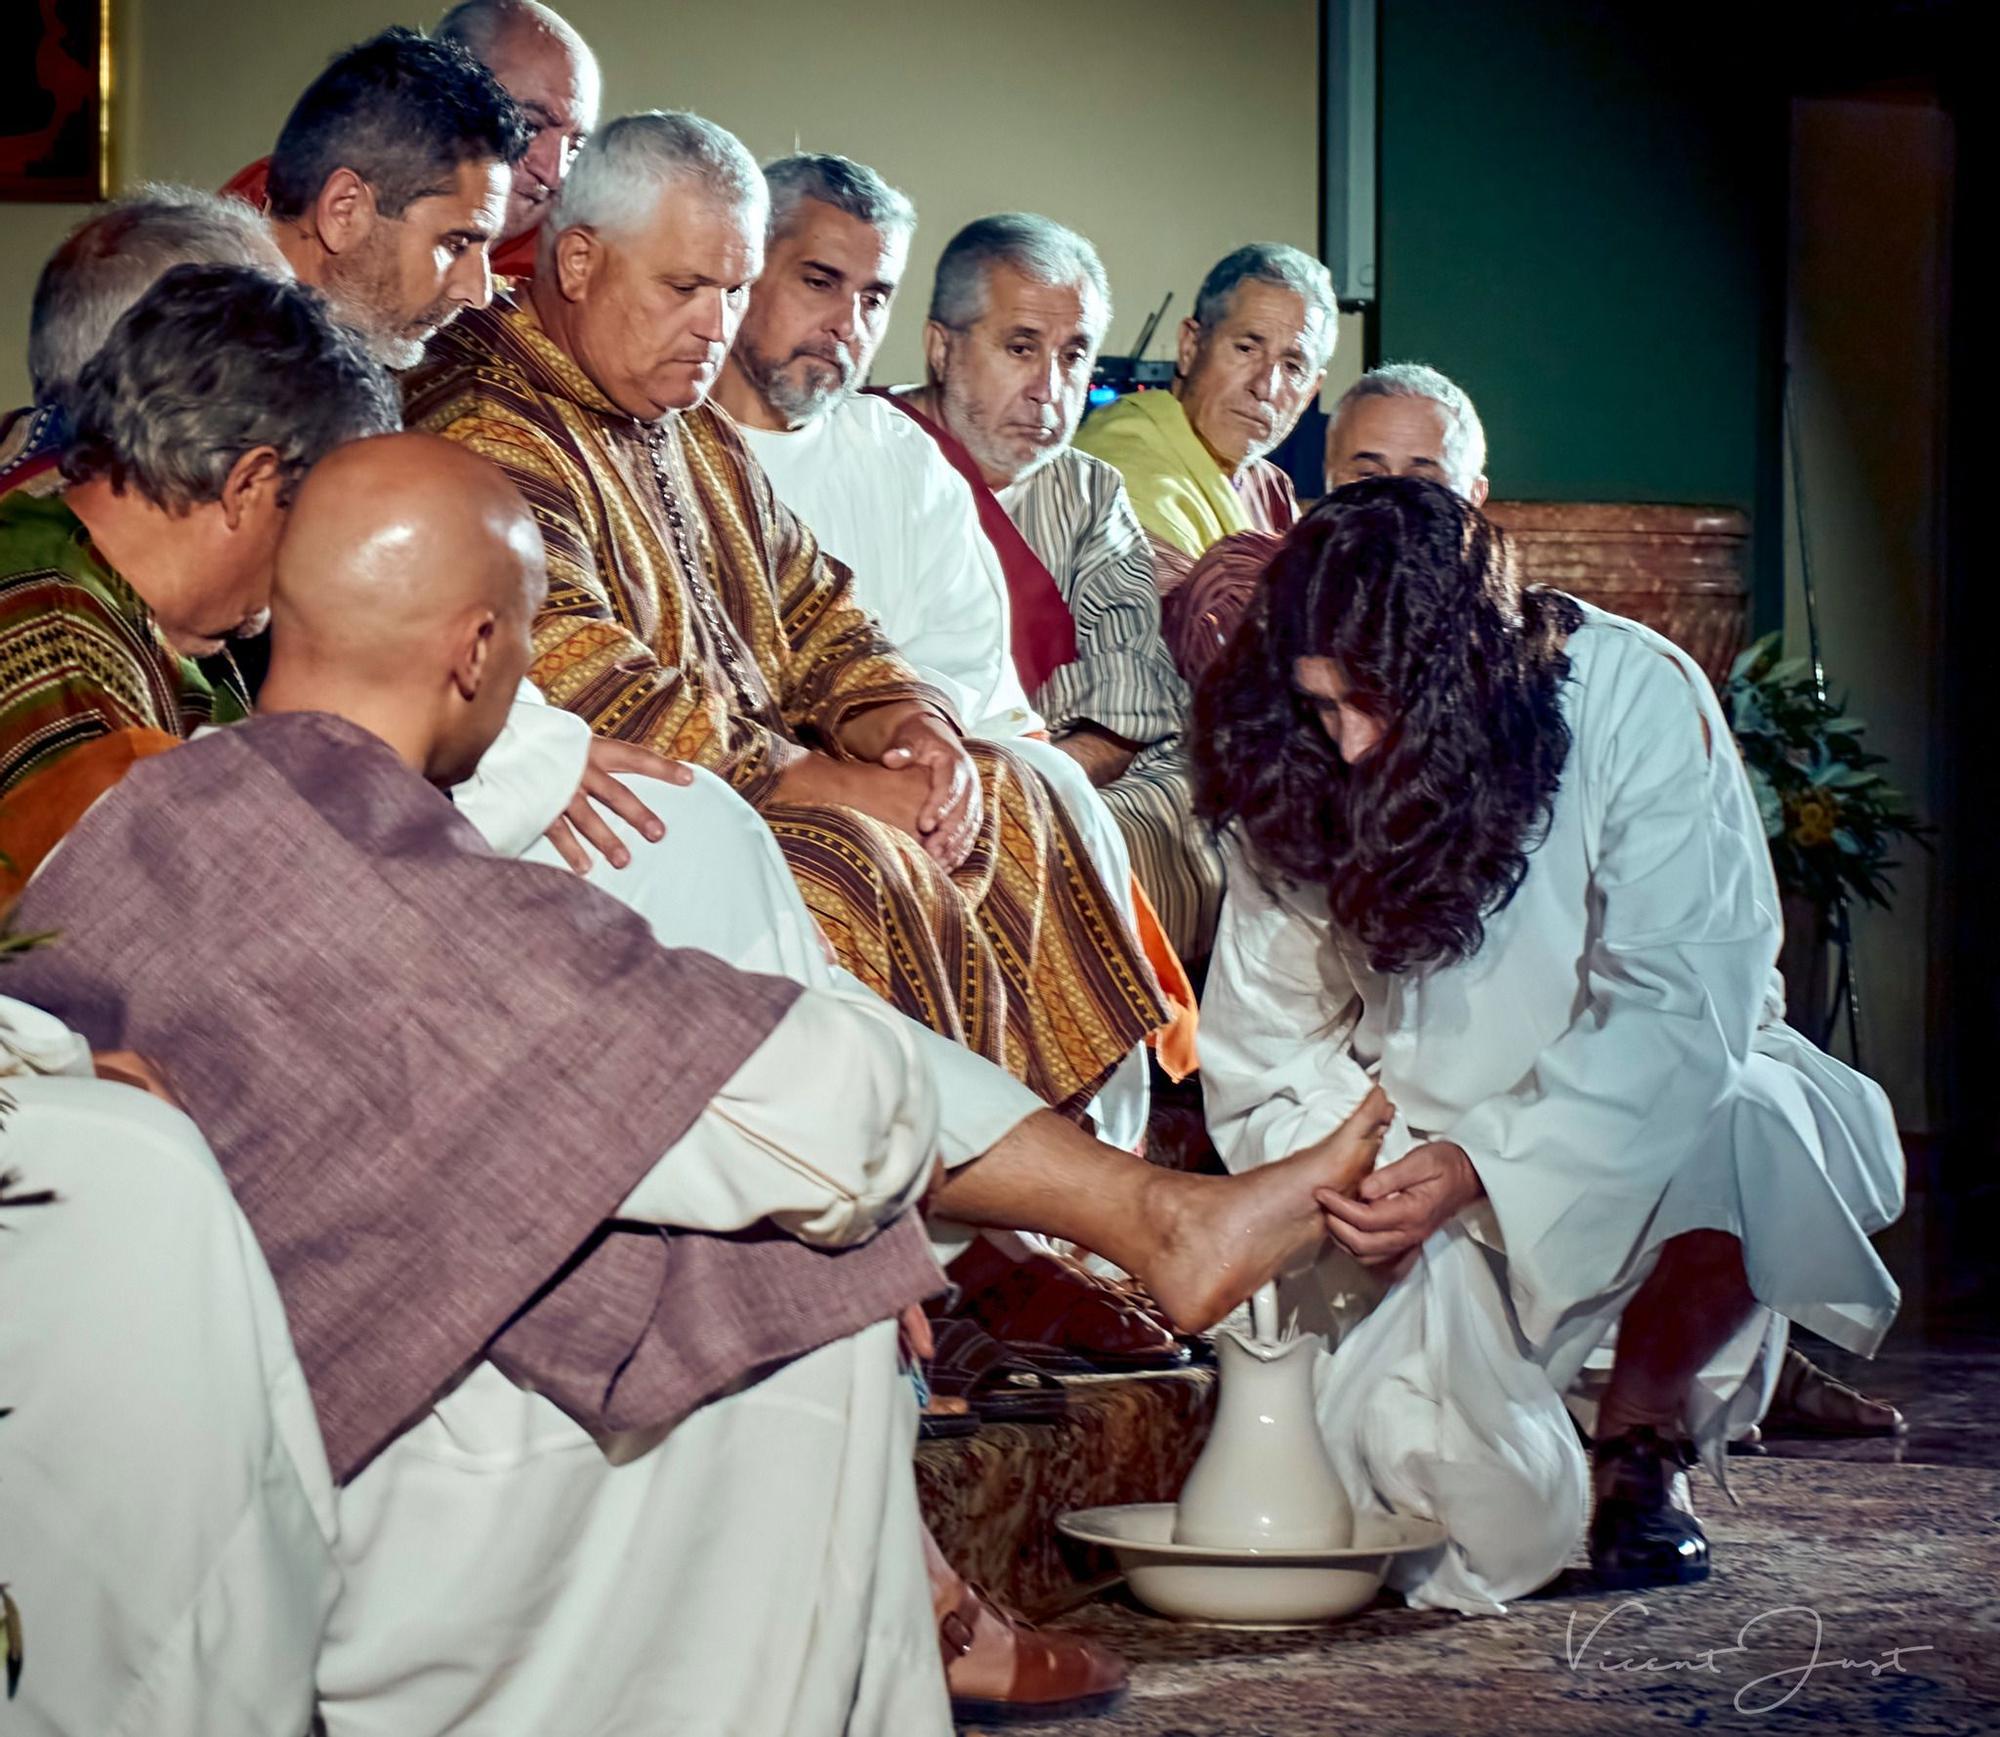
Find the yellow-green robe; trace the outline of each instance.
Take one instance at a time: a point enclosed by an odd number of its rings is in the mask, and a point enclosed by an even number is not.
[[[1035,777],[994,746],[968,743],[984,784],[986,820],[968,861],[947,876],[907,834],[850,808],[778,802],[782,741],[837,752],[841,727],[869,707],[916,698],[950,716],[853,598],[851,577],[780,503],[728,416],[708,405],[645,425],[617,409],[542,329],[530,305],[503,298],[441,332],[406,384],[406,422],[445,435],[496,463],[529,501],[548,547],[551,592],[536,625],[532,677],[549,698],[609,734],[709,768],[730,781],[771,824],[808,904],[844,965],[903,1011],[999,1062],[1060,1111],[1079,1113],[1123,1056],[1164,1018],[1151,974],[1059,806]],[[697,575],[687,574],[672,519],[676,510]]]

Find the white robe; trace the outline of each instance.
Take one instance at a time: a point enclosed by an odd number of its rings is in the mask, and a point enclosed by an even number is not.
[[[1431,973],[1384,979],[1338,951],[1321,894],[1271,891],[1237,856],[1203,1009],[1203,1079],[1212,1133],[1231,1170],[1269,1162],[1330,1131],[1378,1076],[1399,1110],[1382,1162],[1429,1138],[1457,1141],[1476,1166],[1488,1197],[1435,1235],[1378,1304],[1351,1261],[1324,1256],[1304,1289],[1306,1309],[1347,1329],[1317,1380],[1322,1427],[1344,1480],[1366,1504],[1442,1520],[1451,1545],[1403,1576],[1416,1604],[1491,1611],[1556,1574],[1579,1538],[1588,1502],[1585,1466],[1560,1398],[1672,1235],[1709,1227],[1738,1236],[1760,1314],[1708,1372],[1687,1422],[1718,1472],[1720,1443],[1763,1399],[1763,1383],[1719,1379],[1718,1368],[1754,1369],[1780,1314],[1861,1352],[1872,1351],[1893,1318],[1899,1292],[1866,1240],[1901,1212],[1903,1163],[1886,1099],[1873,1083],[1818,1051],[1782,1023],[1778,896],[1757,810],[1718,703],[1698,668],[1660,636],[1590,609],[1568,646],[1573,672],[1563,697],[1573,739],[1547,839],[1473,960]]]
[[[700,1411],[651,1450],[616,1464],[565,1414],[481,1364],[343,1490],[333,1491],[274,1288],[212,1159],[188,1120],[130,1088],[88,1080],[27,1080],[20,1088],[35,1177],[95,1199],[107,1149],[127,1150],[153,1186],[106,1196],[118,1212],[25,1214],[21,1249],[48,1259],[8,1265],[8,1393],[32,1401],[0,1437],[0,1452],[48,1443],[43,1528],[13,1524],[12,1498],[33,1487],[0,1461],[0,1538],[31,1635],[33,1677],[23,1702],[46,1730],[297,1737],[315,1664],[327,1733],[576,1731],[795,1732],[897,1737],[949,1730],[910,1467],[915,1407],[889,1322],[837,1342]],[[685,1137],[622,1204],[626,1216],[729,1230],[770,1215],[805,1237],[844,1242],[910,1199],[937,1155],[964,1163],[1041,1105],[1027,1088],[836,975],[767,827],[725,784],[699,773],[693,790],[634,780],[674,829],[660,846],[628,833],[633,866],[596,872],[671,944],[699,944],[748,969],[784,972],[810,989]],[[523,696],[500,750],[461,804],[498,846],[555,865],[540,832],[576,788],[589,738],[581,722]],[[179,1432],[127,1410],[132,1395],[188,1398]],[[204,1238],[157,1231],[189,1221],[236,1258],[161,1259]],[[155,1124],[167,1124],[185,1177],[173,1202]],[[81,1399],[111,1410],[69,1451]],[[131,1260],[114,1238],[146,1244],[151,1262]],[[137,1567],[119,1553],[140,1536],[150,1543]],[[46,1280],[14,1299],[16,1272]]]
[[[914,1397],[896,1372],[892,1328],[829,1347],[686,1421],[651,1455],[615,1468],[567,1417],[484,1366],[341,1494],[343,1591],[321,1668],[329,1737],[436,1731],[690,1732],[917,1737],[949,1729],[911,1475]],[[633,857],[623,871],[598,862],[590,879],[648,919],[664,944],[699,946],[745,969],[787,975],[895,1030],[908,1074],[937,1119],[928,1152],[956,1165],[983,1153],[1042,1103],[1003,1071],[892,1010],[834,965],[767,826],[724,782],[698,770],[691,788],[627,779],[669,828],[658,844],[611,820]],[[540,835],[577,788],[591,736],[582,721],[523,692],[503,738],[454,800],[497,848],[560,869],[560,857]],[[852,1061],[806,1043],[758,1111],[757,1140],[819,1159],[828,1129],[858,1125]],[[768,1151],[758,1162],[781,1168],[750,1202],[780,1211],[800,1180]],[[947,1255],[964,1241],[931,1226]],[[526,1651],[526,1634],[562,1638]],[[706,1179],[722,1187],[730,1168],[717,1164]]]
[[[855,595],[922,676],[949,696],[971,736],[1003,744],[1041,774],[1074,822],[1097,871],[1129,925],[1133,919],[1131,860],[1123,832],[1077,760],[1038,735],[1046,726],[1029,701],[1012,661],[1009,600],[1003,569],[981,526],[972,493],[921,426],[882,398],[854,394],[798,430],[779,432],[743,426],[741,432],[781,498],[811,529],[824,551],[854,573]],[[1133,1151],[1145,1132],[1149,1087],[1145,1051],[1139,1046],[1122,1064],[1091,1107],[1101,1139]]]

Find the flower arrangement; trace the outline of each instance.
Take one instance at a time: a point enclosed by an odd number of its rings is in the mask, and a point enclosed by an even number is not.
[[[1781,889],[1800,895],[1824,915],[1846,895],[1886,909],[1892,894],[1891,876],[1899,865],[1891,853],[1900,839],[1923,841],[1926,831],[1904,796],[1877,770],[1885,759],[1861,745],[1866,726],[1830,703],[1818,690],[1804,658],[1781,658],[1778,634],[1761,637],[1736,658],[1720,696],[1749,772]]]

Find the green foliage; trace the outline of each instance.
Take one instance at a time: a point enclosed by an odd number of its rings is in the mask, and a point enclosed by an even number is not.
[[[1738,657],[1720,695],[1753,785],[1780,886],[1827,912],[1846,894],[1886,909],[1893,893],[1892,876],[1900,864],[1891,852],[1905,838],[1923,844],[1927,831],[1902,793],[1879,772],[1885,758],[1863,747],[1864,724],[1818,696],[1806,659],[1781,657],[1778,634],[1757,640]]]

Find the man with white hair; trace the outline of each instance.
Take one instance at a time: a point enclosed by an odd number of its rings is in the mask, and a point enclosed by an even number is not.
[[[288,278],[291,270],[261,221],[238,202],[186,187],[149,183],[100,210],[73,229],[42,268],[32,300],[27,361],[35,401],[0,420],[0,495],[16,489],[51,495],[62,487],[56,468],[66,431],[61,399],[120,318],[165,272],[180,264],[237,265]]]
[[[1032,691],[1061,748],[1081,764],[1123,830],[1137,873],[1177,954],[1192,962],[1208,952],[1222,890],[1221,861],[1205,829],[1195,821],[1185,740],[1188,694],[1163,643],[1154,558],[1117,470],[1072,445],[1097,352],[1112,316],[1108,278],[1089,240],[1043,216],[1008,213],[977,219],[948,242],[937,266],[925,335],[927,383],[894,400],[927,430],[973,491],[982,524],[1017,594],[1046,598],[1046,673]]]
[[[1341,395],[1328,427],[1325,448],[1325,481],[1328,491],[1370,475],[1412,475],[1440,482],[1476,508],[1484,505],[1488,494],[1485,430],[1465,390],[1433,367],[1414,362],[1390,362],[1367,372]]]
[[[924,678],[949,697],[971,735],[1005,744],[1047,781],[1078,827],[1095,866],[1129,922],[1137,922],[1131,863],[1123,835],[1080,760],[1046,740],[1047,726],[1025,692],[1019,628],[1012,619],[1008,581],[965,484],[915,422],[881,397],[858,394],[887,330],[917,217],[909,201],[870,168],[838,155],[798,154],[765,166],[771,202],[765,261],[715,392],[786,504],[809,524],[825,552],[853,572],[856,598]],[[1131,1150],[1144,1135],[1148,1100],[1145,1053],[1136,1047],[1092,1110],[1106,1139]]]
[[[1343,393],[1330,420],[1325,443],[1324,475],[1327,491],[1368,476],[1409,475],[1440,482],[1476,508],[1487,500],[1485,433],[1477,412],[1465,390],[1435,369],[1417,362],[1390,362],[1367,372]],[[1193,566],[1165,605],[1166,632],[1175,660],[1190,682],[1197,681],[1219,654],[1248,609],[1283,533],[1281,528],[1237,532],[1214,543]]]
[[[536,623],[533,677],[551,700],[610,735],[714,771],[761,815],[839,963],[914,1020],[1003,1066],[1052,1108],[1076,1118],[1163,1014],[1152,980],[1069,820],[1042,784],[997,746],[963,740],[949,700],[920,679],[853,599],[849,576],[780,502],[728,418],[706,404],[762,262],[768,194],[741,142],[697,115],[656,113],[614,120],[581,154],[565,183],[530,287],[441,331],[407,389],[407,417],[493,460],[532,504],[549,551],[550,595]],[[1116,1661],[1064,1638],[1032,1640],[974,1600],[946,1570],[935,1580],[956,1695],[1054,1709],[1099,1701],[1123,1681]],[[1074,1236],[1031,1212],[999,1223]],[[1093,1187],[1055,1165],[1051,1187]]]
[[[462,46],[491,73],[517,105],[531,133],[528,148],[514,166],[505,221],[490,255],[494,274],[515,279],[533,271],[539,228],[575,155],[597,122],[601,92],[601,75],[597,59],[580,34],[558,12],[536,0],[462,0],[442,17],[433,33],[434,41]],[[224,190],[261,211],[266,205],[270,158],[246,166]]]
[[[706,404],[762,262],[767,196],[762,176],[734,136],[694,115],[655,112],[612,122],[571,169],[531,287],[439,335],[405,395],[410,419],[491,457],[534,504],[550,547],[551,593],[537,624],[534,678],[549,698],[611,735],[715,770],[766,817],[841,962],[911,1016],[999,1061],[1055,1107],[1075,1116],[1164,1015],[1152,980],[1070,821],[1035,778],[997,746],[963,739],[952,702],[913,671],[854,599],[850,577],[780,502],[729,419]]]
[[[1091,415],[1076,438],[1079,447],[1117,466],[1171,581],[1222,536],[1249,529],[1281,534],[1296,520],[1297,504],[1290,482],[1265,456],[1284,440],[1320,387],[1337,338],[1337,304],[1327,268],[1295,247],[1255,242],[1230,253],[1207,274],[1179,334],[1176,377],[1169,393],[1133,393]]]

